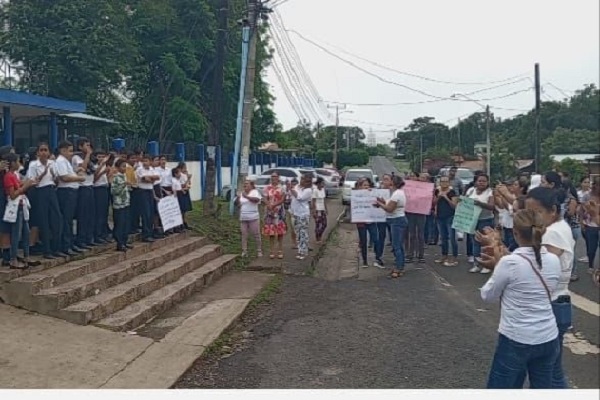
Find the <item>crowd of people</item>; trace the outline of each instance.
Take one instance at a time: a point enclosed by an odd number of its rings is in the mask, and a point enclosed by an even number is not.
[[[384,174],[380,187],[391,191],[389,199],[378,198],[373,206],[386,210],[386,223],[357,224],[359,244],[363,266],[367,268],[368,232],[374,254],[374,266],[384,268],[382,259],[384,244],[389,233],[395,262],[389,277],[396,278],[403,276],[406,264],[416,261],[424,262],[424,244],[441,244],[441,256],[434,261],[446,267],[458,267],[458,239],[464,236],[451,227],[456,209],[464,197],[471,198],[480,211],[474,235],[466,234],[466,255],[470,273],[492,274],[480,291],[483,301],[501,301],[501,315],[498,343],[488,381],[488,388],[522,388],[527,377],[532,388],[567,388],[567,382],[562,366],[562,348],[564,336],[572,325],[571,297],[568,289],[570,282],[578,280],[575,254],[576,242],[582,235],[586,243],[587,262],[597,284],[600,277],[594,263],[599,244],[600,216],[600,177],[582,179],[578,191],[570,181],[568,175],[550,171],[530,181],[512,179],[490,188],[490,178],[480,170],[476,172],[473,182],[465,186],[456,176],[456,168],[451,168],[448,175],[441,178],[433,196],[430,216],[406,213],[407,196],[403,189],[406,179],[431,180],[427,174],[407,174],[404,178],[393,174]],[[356,183],[356,189],[370,189],[375,186],[367,177]],[[434,221],[437,231],[429,222]]]
[[[174,168],[167,168],[167,161],[165,156],[152,157],[140,151],[108,152],[94,148],[87,138],[79,138],[75,147],[68,141],[61,142],[53,153],[47,143],[41,143],[23,156],[16,155],[13,147],[7,146],[0,148],[0,178],[2,178],[0,208],[3,217],[0,223],[0,245],[2,253],[2,266],[14,269],[24,269],[33,264],[29,255],[39,254],[48,259],[71,256],[89,250],[94,246],[116,242],[116,250],[125,252],[132,247],[128,242],[129,235],[141,232],[143,241],[150,242],[165,235],[187,229],[185,213],[191,211],[192,205],[190,197],[191,177],[184,163],[180,163]],[[157,210],[157,203],[162,197],[177,196],[184,222],[183,226],[163,232]],[[22,248],[23,257],[18,253]]]
[[[310,252],[309,243],[310,239],[309,224],[311,217],[315,220],[315,229],[314,233],[317,243],[321,243],[325,231],[327,227],[327,206],[325,201],[326,197],[324,180],[320,176],[314,183],[312,175],[305,175],[300,180],[292,179],[283,183],[276,171],[270,175],[270,182],[264,189],[262,194],[256,189],[254,181],[248,180],[244,182],[243,190],[237,194],[235,201],[240,209],[240,213],[242,245],[242,257],[248,256],[248,240],[249,234],[254,235],[258,258],[263,256],[262,247],[260,205],[264,205],[264,215],[262,226],[262,235],[269,239],[269,259],[284,259],[283,240],[286,234],[290,232],[298,260],[304,260]]]

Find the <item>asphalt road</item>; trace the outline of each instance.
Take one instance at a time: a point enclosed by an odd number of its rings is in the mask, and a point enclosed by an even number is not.
[[[395,280],[388,279],[386,270],[358,268],[357,237],[355,225],[343,223],[331,238],[316,268],[315,277],[285,275],[281,287],[270,304],[242,322],[237,329],[243,339],[224,355],[199,361],[181,380],[177,388],[408,388],[421,389],[484,388],[496,343],[500,306],[481,302],[478,290],[488,277],[478,274],[468,274],[466,262],[455,268],[442,267],[434,263],[440,247],[430,245],[426,250],[427,264],[409,264],[405,277]],[[571,386],[579,388],[599,388],[599,347],[598,290],[583,267],[581,280],[571,284],[571,289],[578,298],[575,302],[574,332],[565,339],[564,363]],[[375,159],[372,166],[377,174],[395,170],[388,160]],[[393,261],[388,246],[384,259],[388,265]],[[464,255],[464,241],[459,247]]]
[[[386,157],[382,156],[374,156],[370,158],[369,164],[377,176],[381,177],[384,174],[393,172],[396,174],[400,173],[397,169],[393,162]]]

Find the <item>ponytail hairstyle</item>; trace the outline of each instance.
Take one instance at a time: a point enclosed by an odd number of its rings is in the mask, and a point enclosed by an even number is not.
[[[553,185],[552,189],[556,192],[557,207],[561,208],[560,207],[565,201],[567,197],[567,192],[563,183],[561,177],[557,172],[553,171],[549,171],[544,174],[544,178],[547,183]]]
[[[392,179],[392,183],[395,189],[400,189],[405,186],[405,184],[404,179],[400,176],[395,175]]]
[[[542,237],[545,231],[545,228],[543,222],[539,213],[533,210],[523,209],[525,210],[519,210],[514,216],[514,231],[518,232],[518,236],[525,244],[529,245],[534,249],[535,257],[540,269],[542,269],[541,249],[542,245]]]

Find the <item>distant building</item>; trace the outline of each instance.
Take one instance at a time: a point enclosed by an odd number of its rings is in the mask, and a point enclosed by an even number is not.
[[[377,138],[376,134],[373,133],[369,133],[367,136],[367,144],[369,147],[373,147],[377,146]]]

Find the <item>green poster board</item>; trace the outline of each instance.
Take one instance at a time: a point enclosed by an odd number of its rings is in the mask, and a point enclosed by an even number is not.
[[[461,196],[461,200],[457,205],[453,221],[452,228],[458,231],[473,235],[475,232],[479,216],[482,210],[480,207],[476,206],[473,199]]]

